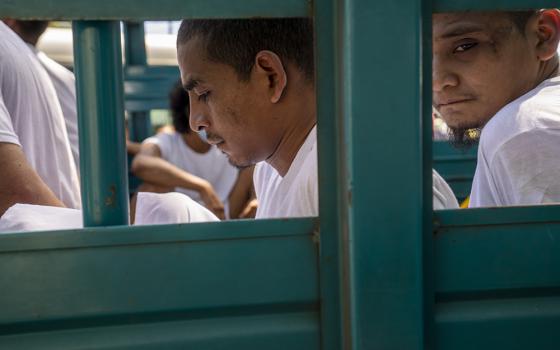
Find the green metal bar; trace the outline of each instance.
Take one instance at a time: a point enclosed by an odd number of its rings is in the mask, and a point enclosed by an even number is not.
[[[560,6],[558,0],[496,0],[488,1],[482,0],[478,1],[468,0],[433,0],[433,11],[436,12],[473,11],[509,10],[521,10],[537,8],[554,8]]]
[[[321,231],[320,242],[321,327],[322,349],[350,349],[351,345],[350,303],[349,299],[348,230],[347,212],[349,187],[347,183],[345,165],[346,152],[344,140],[342,85],[342,58],[344,41],[342,35],[344,1],[318,0],[314,7],[316,42],[316,71],[321,73],[316,75],[318,121],[319,171],[319,185],[320,195],[319,199]]]
[[[539,349],[559,349],[560,335],[557,328],[560,323],[560,297],[539,297],[532,294],[529,298],[486,300],[474,300],[459,302],[445,303],[438,305],[436,317],[436,349],[469,350],[473,349],[486,350],[503,349],[514,350]]]
[[[7,0],[0,2],[0,13],[4,17],[31,19],[87,20],[93,19],[100,20],[165,20],[189,18],[239,18],[262,17],[307,17],[311,11],[311,0],[285,0],[272,2],[268,0],[168,0],[98,0],[93,3],[88,0],[59,0],[55,1],[35,0]]]
[[[143,323],[138,322],[121,324],[112,327],[103,322],[100,327],[83,322],[69,322],[74,325],[78,324],[84,326],[77,329],[67,330],[52,330],[40,332],[14,334],[4,337],[0,336],[0,345],[1,349],[18,350],[41,349],[72,350],[81,349],[127,350],[150,349],[189,349],[204,350],[229,349],[258,350],[307,350],[319,348],[317,316],[315,312],[293,312],[269,313],[263,312],[262,314],[226,315],[230,317],[202,317],[198,319],[176,320],[164,320],[154,317],[149,318]]]
[[[2,289],[0,324],[0,334],[12,333],[18,330],[30,331],[51,328],[66,328],[72,326],[72,320],[80,320],[79,324],[87,327],[87,321],[97,325],[128,322],[123,316],[133,315],[140,320],[159,319],[163,320],[199,318],[203,316],[222,316],[246,314],[292,312],[297,310],[318,311],[317,246],[311,235],[261,237],[232,240],[180,241],[163,241],[156,244],[126,243],[68,249],[62,248],[45,251],[27,250],[0,254],[0,285]],[[128,231],[138,231],[137,227],[129,227]],[[158,236],[159,232],[153,229],[152,236]],[[85,237],[87,232],[75,233]],[[120,321],[111,319],[120,316]]]
[[[465,210],[443,210],[434,212],[434,221],[436,228],[440,229],[450,226],[484,226],[489,225],[512,224],[551,223],[558,222],[560,217],[560,205],[545,205],[541,206],[512,207],[492,208],[476,208]]]
[[[129,227],[95,227],[76,230],[36,232],[30,232],[0,235],[0,253],[23,251],[28,250],[38,251],[124,245],[152,244],[190,242],[201,242],[217,240],[241,240],[245,239],[298,236],[311,236],[316,229],[318,223],[317,219],[301,218],[302,219],[276,220],[240,220],[221,222],[183,224],[171,225],[135,226],[133,230]]]
[[[147,65],[147,59],[145,43],[144,23],[128,21],[124,23],[124,38],[125,62],[127,66],[134,65]],[[128,125],[129,131],[129,136],[132,141],[140,142],[151,135],[151,124],[149,111],[139,111],[135,112],[130,112]]]
[[[439,297],[445,299],[477,296],[480,299],[487,299],[491,296],[506,294],[529,296],[537,289],[541,290],[548,289],[555,290],[555,295],[560,295],[560,222],[542,224],[522,225],[513,224],[501,225],[457,227],[451,227],[437,231],[435,242],[436,252],[435,256],[436,288]]]
[[[420,0],[421,6],[421,19],[419,32],[421,53],[420,55],[421,75],[419,79],[421,87],[420,105],[421,117],[419,130],[420,134],[422,154],[422,170],[423,176],[421,180],[422,200],[422,238],[423,244],[422,249],[423,275],[422,279],[423,305],[424,341],[424,349],[434,349],[435,339],[435,328],[434,319],[435,309],[434,298],[435,292],[434,245],[432,230],[433,203],[432,174],[432,162],[433,147],[432,135],[433,131],[432,108],[432,0]]]
[[[120,35],[120,22],[95,21],[73,22],[75,68],[77,83],[80,142],[80,160],[82,203],[84,226],[126,225],[128,221],[128,192],[124,127],[123,90]]]
[[[351,155],[348,159],[353,187],[350,211],[351,229],[353,319],[355,330],[354,349],[424,349],[426,345],[426,312],[424,285],[424,251],[427,216],[426,199],[432,192],[425,193],[427,169],[423,154],[422,112],[427,109],[422,107],[422,57],[422,28],[421,15],[424,8],[420,0],[403,1],[383,0],[350,0],[350,60],[349,65],[352,69],[345,78],[352,90],[345,96],[352,107],[352,113],[348,116],[351,129]],[[392,34],[386,34],[389,27]]]
[[[126,65],[147,65],[147,60],[145,42],[144,22],[128,21],[124,23],[124,38],[125,60]]]

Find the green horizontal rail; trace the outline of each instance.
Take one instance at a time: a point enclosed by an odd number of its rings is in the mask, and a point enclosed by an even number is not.
[[[311,233],[295,235],[291,232],[273,235],[274,226],[290,228],[274,221],[268,234],[254,235],[256,231],[243,235],[233,230],[222,230],[225,235],[217,239],[199,237],[204,233],[199,231],[194,237],[180,226],[162,227],[131,227],[125,230],[106,228],[96,232],[92,229],[67,233],[65,240],[83,241],[83,244],[63,244],[60,232],[42,232],[49,244],[58,243],[59,248],[29,247],[25,250],[4,251],[0,253],[0,310],[0,334],[107,325],[131,322],[147,322],[247,314],[257,314],[304,311],[318,311],[318,252],[317,241]],[[15,235],[6,238],[30,241],[29,234]],[[189,231],[196,231],[212,225],[189,225]],[[134,238],[134,233],[144,238],[144,243]]]
[[[279,1],[257,0],[156,0],[98,0],[94,2],[87,0],[2,0],[0,4],[0,13],[4,17],[9,17],[33,19],[85,20],[89,19],[104,20],[166,20],[188,18],[239,18],[262,17],[305,17],[310,15],[311,9],[311,0],[287,0]]]
[[[435,290],[439,300],[450,300],[459,298],[483,298],[496,295],[502,296],[513,295],[530,296],[535,293],[560,293],[560,222],[540,224],[518,224],[454,227],[438,230],[434,240],[435,244]]]
[[[463,302],[443,303],[436,306],[436,349],[470,350],[475,349],[502,349],[515,350],[538,349],[558,349],[560,342],[560,333],[557,328],[560,323],[560,297],[555,296],[551,297],[540,297],[496,300],[476,300]]]
[[[193,18],[239,18],[262,17],[304,17],[311,15],[312,0],[290,0],[271,2],[264,0],[246,0],[240,1],[218,0],[161,0],[157,1],[143,0],[99,0],[93,4],[86,0],[5,0],[0,3],[0,13],[5,17],[32,19],[82,20],[89,19],[112,20],[155,20]],[[467,9],[472,11],[477,10],[523,9],[541,7],[559,7],[558,0],[503,0],[474,2],[470,0],[433,0],[434,12],[444,12],[459,11]]]
[[[13,350],[46,349],[66,350],[83,349],[128,349],[132,350],[143,349],[192,349],[203,350],[228,349],[306,350],[319,349],[319,330],[316,312],[302,312],[300,313],[284,313],[269,315],[253,315],[233,317],[175,321],[140,324],[119,325],[118,327],[97,327],[68,330],[19,334],[0,338],[0,348]]]
[[[560,205],[543,205],[539,206],[500,207],[486,208],[479,208],[456,210],[441,210],[434,212],[434,225],[437,230],[455,226],[480,226],[510,224],[550,223],[556,223],[560,221]]]
[[[316,230],[317,224],[317,219],[299,218],[301,219],[277,220],[240,220],[220,222],[200,223],[170,225],[136,226],[132,228],[126,227],[96,227],[77,230],[34,232],[7,234],[0,235],[0,253],[36,250],[51,250],[141,244],[158,244],[176,242],[198,242],[218,240],[229,240],[272,237],[277,236],[304,236],[313,234]]]
[[[560,5],[559,0],[497,0],[489,1],[481,0],[483,1],[463,0],[433,0],[433,12],[448,12],[469,10],[470,11],[508,10],[520,10],[536,8],[550,8],[559,7]]]

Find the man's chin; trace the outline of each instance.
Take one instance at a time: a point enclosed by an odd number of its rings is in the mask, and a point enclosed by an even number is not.
[[[256,163],[245,160],[242,160],[236,159],[228,155],[227,155],[229,163],[233,166],[241,170],[242,169],[244,169],[254,165]]]

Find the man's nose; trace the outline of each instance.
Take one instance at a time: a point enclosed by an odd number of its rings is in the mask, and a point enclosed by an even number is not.
[[[201,108],[200,103],[193,102],[191,98],[190,107],[189,123],[191,129],[197,132],[201,131],[209,126],[209,122],[207,116],[206,117],[207,112],[205,108]]]
[[[445,88],[450,87],[457,86],[459,83],[459,77],[436,57],[434,57],[432,63],[432,88],[433,92],[442,92]]]

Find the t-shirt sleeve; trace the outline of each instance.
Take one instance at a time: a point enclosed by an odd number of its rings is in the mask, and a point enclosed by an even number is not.
[[[442,177],[433,169],[432,170],[433,199],[433,210],[448,209],[455,209],[459,208],[457,200],[452,190]]]
[[[14,129],[10,114],[7,109],[0,91],[0,142],[11,143],[21,146],[19,139],[14,130]]]
[[[165,133],[162,133],[148,138],[143,141],[142,143],[148,143],[157,145],[159,148],[163,159],[169,159],[169,157],[171,150],[171,140],[170,135]]]
[[[505,202],[511,205],[525,205],[551,203],[560,203],[560,143],[559,130],[537,129],[520,134],[509,140],[500,147],[491,161],[492,176],[496,181],[497,190],[503,195]]]
[[[319,207],[318,199],[319,195],[318,184],[318,175],[317,152],[316,143],[308,156],[310,159],[305,163],[304,167],[303,172],[307,178],[307,185],[305,189],[307,206],[304,211],[305,211],[306,216],[318,216],[319,212]]]
[[[491,207],[504,205],[505,201],[501,196],[504,190],[498,192],[499,185],[497,185],[493,178],[494,174],[486,155],[484,142],[481,140],[478,150],[476,169],[472,184],[469,202],[469,208],[478,207]],[[502,183],[501,187],[507,187]]]

